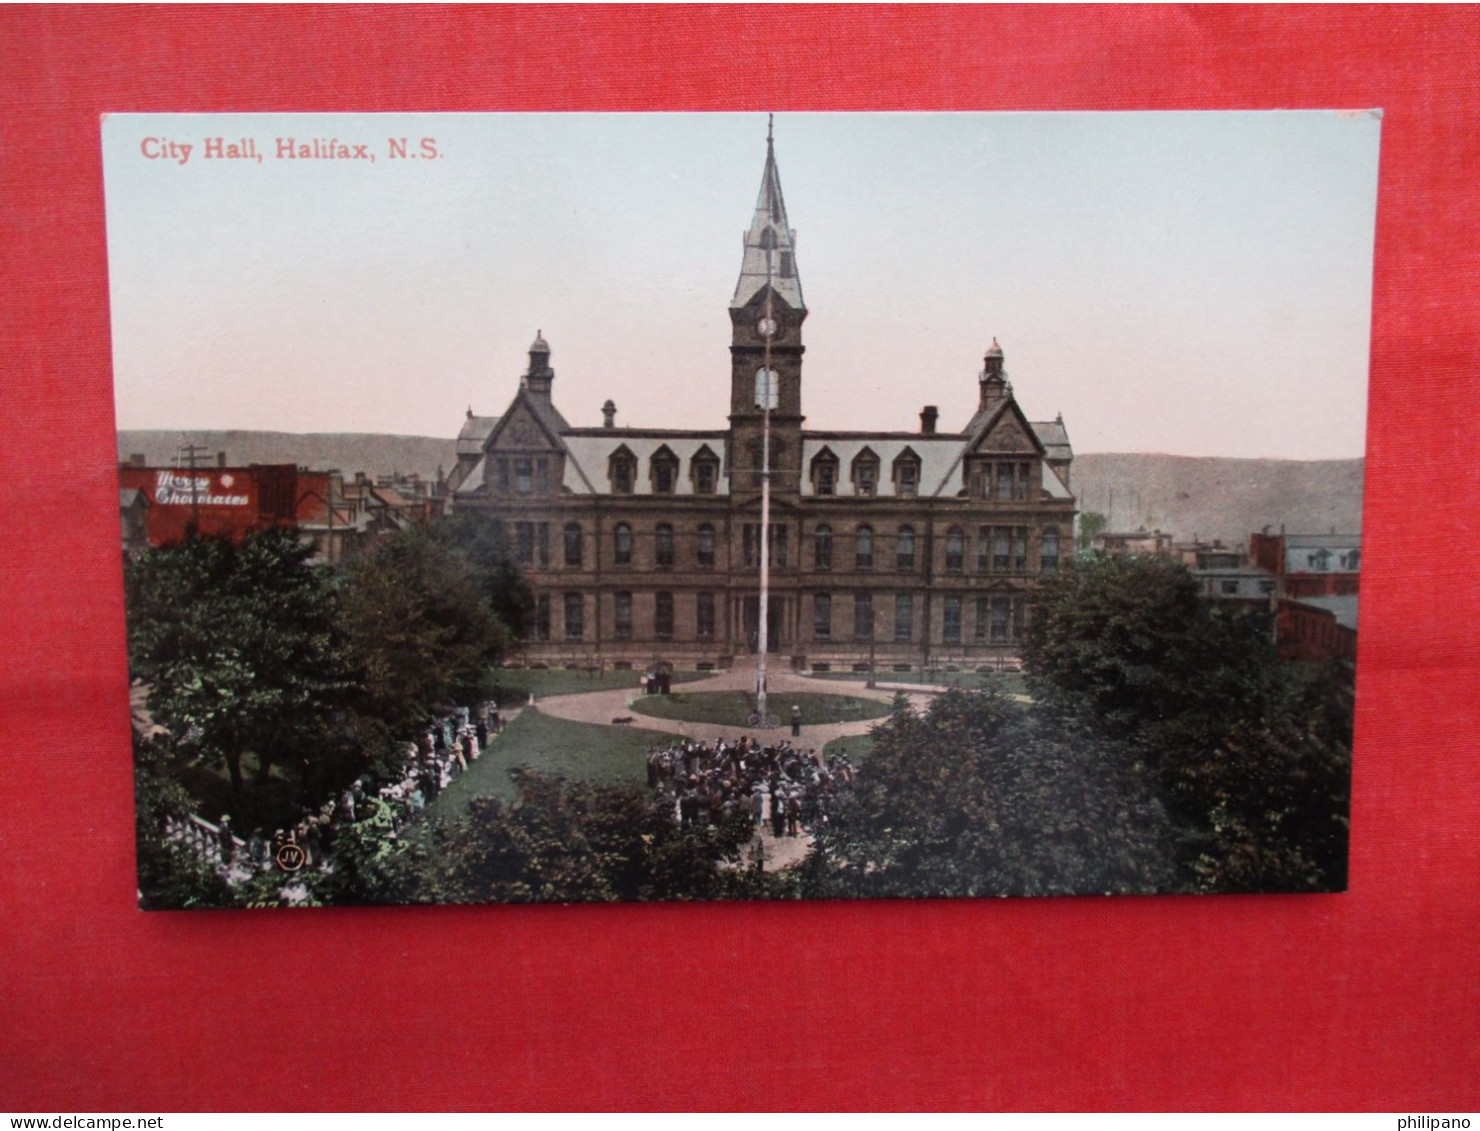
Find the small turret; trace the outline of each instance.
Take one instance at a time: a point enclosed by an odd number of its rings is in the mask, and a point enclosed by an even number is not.
[[[615,424],[616,406],[613,400],[609,399],[603,405],[601,410],[603,417],[603,427],[609,429],[614,428]]]
[[[536,338],[529,349],[529,367],[523,379],[524,387],[532,394],[550,401],[553,379],[555,372],[549,365],[551,351],[547,342],[543,339],[542,331],[537,331]]]
[[[979,411],[986,408],[1011,395],[1011,389],[1006,377],[1004,366],[1004,354],[995,337],[985,355],[983,369],[979,376]]]

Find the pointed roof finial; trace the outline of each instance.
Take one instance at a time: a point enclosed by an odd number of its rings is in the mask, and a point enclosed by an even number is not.
[[[773,144],[773,136],[774,114],[768,112],[768,125],[767,138],[768,150],[772,148]]]

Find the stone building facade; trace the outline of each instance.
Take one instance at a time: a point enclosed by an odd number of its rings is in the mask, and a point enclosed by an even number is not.
[[[525,643],[527,660],[555,664],[725,666],[758,647],[760,514],[768,400],[771,483],[768,650],[813,670],[993,667],[1015,657],[1033,588],[1073,550],[1072,452],[1063,421],[1030,422],[1018,406],[995,339],[978,374],[978,409],[959,431],[941,431],[935,407],[925,406],[916,431],[823,432],[806,429],[802,408],[803,324],[807,315],[772,144],[769,138],[762,182],[732,302],[729,416],[724,426],[702,432],[617,426],[610,400],[600,427],[573,427],[554,405],[550,346],[537,334],[519,388],[501,417],[468,416],[458,439],[458,463],[449,480],[452,507],[481,509],[504,523],[514,554],[529,573],[538,606]]]

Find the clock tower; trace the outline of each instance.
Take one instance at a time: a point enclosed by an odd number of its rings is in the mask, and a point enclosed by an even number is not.
[[[795,233],[788,225],[771,133],[768,127],[766,159],[754,216],[743,238],[744,251],[739,279],[729,310],[732,326],[732,363],[730,415],[732,484],[742,495],[758,490],[764,407],[769,398],[771,438],[772,490],[778,494],[795,495],[799,489],[801,466],[801,400],[802,324],[807,314],[796,264]]]

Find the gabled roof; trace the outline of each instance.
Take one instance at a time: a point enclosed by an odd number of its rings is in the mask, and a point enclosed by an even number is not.
[[[1046,457],[1051,460],[1071,460],[1073,452],[1062,418],[1049,422],[1030,422],[1032,428],[1045,449]]]
[[[547,429],[553,435],[570,429],[570,425],[552,402],[541,396],[527,396],[526,402]]]
[[[1039,437],[1033,424],[1027,420],[1013,397],[1009,396],[1004,399],[979,411],[973,419],[973,427],[968,428],[968,450],[979,450],[985,441],[1009,415],[1013,417],[1021,430],[1039,454],[1047,454],[1045,446]]]
[[[536,395],[521,387],[517,392],[509,407],[493,428],[484,443],[483,450],[488,451],[496,445],[500,436],[518,414],[520,407],[525,409],[544,433],[552,448],[558,451],[565,447],[560,435],[570,427],[551,403],[541,395]]]
[[[466,418],[457,438],[456,453],[459,457],[477,455],[481,453],[487,440],[499,423],[501,417],[493,416],[474,416],[470,412]]]

